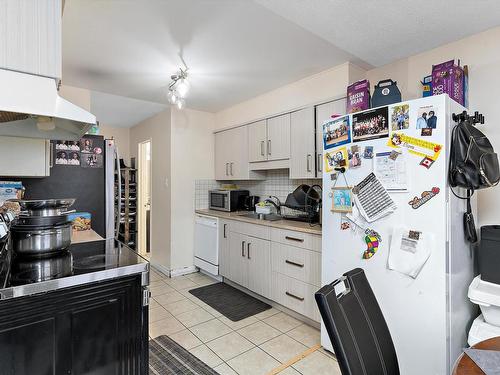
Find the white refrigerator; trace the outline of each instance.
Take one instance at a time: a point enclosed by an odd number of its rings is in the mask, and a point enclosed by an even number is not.
[[[378,301],[391,333],[397,354],[401,375],[441,375],[450,373],[455,361],[466,344],[467,332],[475,311],[467,296],[467,289],[473,278],[473,259],[470,245],[465,241],[462,220],[466,207],[466,202],[455,197],[450,190],[447,177],[451,131],[454,125],[452,114],[461,112],[465,109],[444,94],[390,105],[348,116],[349,142],[325,150],[323,161],[323,193],[322,284],[329,284],[347,271],[359,267],[364,270]],[[347,213],[337,212],[345,202],[337,200],[333,208],[333,191],[346,185],[355,186],[373,171],[386,190],[396,206],[392,213],[371,222],[363,217],[350,221]],[[407,272],[408,264],[398,264],[397,270],[389,268],[389,255],[392,250],[396,257],[404,246],[399,236],[401,230],[417,241],[426,238],[417,251],[431,252],[418,274]],[[378,249],[370,259],[362,259],[367,247],[364,229],[372,229],[380,235]],[[346,170],[344,174],[337,172],[335,181],[326,169],[342,166],[342,146],[347,148]],[[345,132],[334,135],[339,124],[331,123],[329,143],[345,142]],[[333,350],[326,331],[322,325],[321,336],[322,345],[329,350]],[[383,131],[385,125],[382,119],[387,111],[387,132]],[[465,192],[460,189],[453,190],[464,197]],[[428,144],[440,145],[433,149]],[[472,206],[475,213],[475,202],[473,198]],[[370,129],[374,123],[379,128]],[[414,263],[410,268],[419,269]]]

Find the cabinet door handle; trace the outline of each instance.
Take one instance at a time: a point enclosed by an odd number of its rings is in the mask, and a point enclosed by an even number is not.
[[[250,255],[250,247],[251,243],[248,243],[247,246],[247,257],[250,261],[251,258]]]
[[[285,260],[285,263],[295,266],[302,268],[304,267],[304,264],[297,263],[289,260],[287,260],[289,259]]]
[[[264,153],[264,147],[265,141],[261,141],[260,143],[261,155],[262,156],[266,155]]]
[[[230,165],[230,175],[233,176],[233,164],[235,163],[231,162]]]
[[[268,150],[268,155],[271,155],[271,140],[268,140],[268,145],[267,152]]]
[[[241,252],[242,257],[245,257],[245,241],[242,241]]]
[[[311,154],[307,154],[307,172],[311,172]]]
[[[228,169],[229,167],[229,163],[226,163],[226,176],[229,175]]]
[[[322,156],[319,152],[318,154],[317,157],[318,167],[317,165],[318,172],[322,172]]]
[[[291,297],[300,301],[304,301],[304,298],[302,297],[297,296],[291,293],[289,293],[288,290],[285,294],[290,297]]]
[[[227,224],[223,224],[223,238],[227,238],[226,233],[226,228]]]
[[[285,239],[297,242],[304,242],[304,239],[297,238],[288,236],[285,236]]]
[[[53,144],[50,140],[49,143],[49,168],[53,168],[54,162],[54,155],[53,157],[54,151]]]

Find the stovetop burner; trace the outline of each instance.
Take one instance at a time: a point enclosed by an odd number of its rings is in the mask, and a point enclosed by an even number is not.
[[[91,270],[111,268],[114,268],[118,266],[119,258],[118,254],[102,254],[98,255],[90,256],[80,259],[76,259],[73,264],[74,269]]]
[[[64,252],[51,257],[37,258],[27,258],[15,257],[11,266],[11,276],[10,283],[12,286],[33,283],[55,279],[73,275],[73,259],[72,254],[68,251]]]

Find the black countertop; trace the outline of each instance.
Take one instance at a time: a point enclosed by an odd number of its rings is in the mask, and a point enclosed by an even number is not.
[[[100,281],[136,274],[142,274],[142,285],[149,285],[149,264],[147,260],[138,255],[135,251],[113,239],[97,241],[75,244],[71,245],[66,252],[47,258],[22,258],[14,256],[9,252],[5,254],[0,261],[0,300],[25,296]]]

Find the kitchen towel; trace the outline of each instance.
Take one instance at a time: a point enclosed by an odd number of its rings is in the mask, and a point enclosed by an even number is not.
[[[488,350],[484,350],[468,348],[464,349],[464,353],[471,358],[482,371],[487,375],[500,375],[500,351]]]
[[[434,246],[434,234],[427,232],[423,232],[403,227],[394,227],[391,240],[390,251],[388,262],[388,268],[407,275],[413,278],[416,278],[427,261]]]

